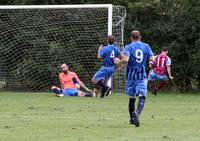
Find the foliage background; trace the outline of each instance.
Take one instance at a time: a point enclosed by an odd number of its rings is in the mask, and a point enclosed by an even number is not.
[[[122,5],[127,7],[127,11],[128,13],[125,26],[125,42],[128,43],[129,41],[129,34],[131,30],[136,29],[140,30],[142,34],[143,41],[149,43],[153,49],[155,53],[159,53],[162,46],[166,46],[170,48],[169,56],[172,58],[172,74],[175,78],[175,89],[182,91],[189,91],[195,89],[200,89],[200,60],[199,62],[200,54],[200,0],[1,0],[0,3],[2,5],[20,5],[25,4],[30,5],[44,4],[48,5],[55,4],[83,4],[100,3],[102,4],[107,3],[111,3],[117,5]]]

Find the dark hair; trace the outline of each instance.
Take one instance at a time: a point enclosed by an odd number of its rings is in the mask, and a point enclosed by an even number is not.
[[[162,47],[162,51],[168,51],[168,48],[166,47]]]
[[[113,35],[109,35],[108,34],[107,39],[108,44],[113,44],[116,40],[116,39]]]

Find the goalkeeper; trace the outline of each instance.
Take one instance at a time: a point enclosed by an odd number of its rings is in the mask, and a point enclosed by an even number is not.
[[[83,82],[81,82],[81,81],[75,73],[71,71],[69,71],[69,68],[67,64],[62,64],[61,67],[62,71],[59,75],[60,85],[61,83],[61,88],[55,87],[57,86],[52,86],[51,89],[56,95],[56,96],[60,97],[67,96],[72,96],[89,97],[96,97],[95,93],[92,93],[90,89],[87,88]],[[87,91],[89,92],[82,92],[82,91],[78,89],[80,86],[86,90]]]

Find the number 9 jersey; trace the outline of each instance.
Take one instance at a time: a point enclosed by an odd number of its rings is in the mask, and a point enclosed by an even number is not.
[[[146,71],[146,63],[148,62],[149,58],[150,57],[154,55],[149,45],[140,41],[136,42],[133,42],[126,46],[125,49],[125,55],[129,57],[129,59],[128,63],[126,67],[126,81],[139,80],[143,80],[147,78]]]

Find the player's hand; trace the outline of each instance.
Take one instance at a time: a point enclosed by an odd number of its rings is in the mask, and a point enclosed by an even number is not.
[[[118,64],[117,67],[118,70],[122,70],[124,67],[124,65],[122,64]]]
[[[74,85],[79,89],[80,89],[80,85],[77,83]]]
[[[172,80],[174,78],[171,76],[168,77]]]
[[[114,64],[118,65],[120,63],[120,59],[116,57],[114,59]]]
[[[149,68],[152,69],[153,69],[153,68],[152,64],[149,64]]]

